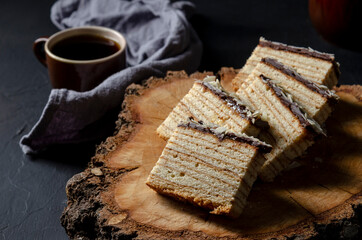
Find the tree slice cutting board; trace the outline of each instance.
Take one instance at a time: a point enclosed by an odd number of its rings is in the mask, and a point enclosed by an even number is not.
[[[305,239],[323,236],[327,239],[343,237],[347,239],[360,239],[361,233],[360,224],[361,220],[362,202],[362,86],[341,86],[335,89],[340,98],[340,102],[326,124],[329,137],[322,137],[309,149],[307,154],[297,160],[272,183],[255,182],[246,207],[239,219],[229,219],[225,217],[211,215],[206,211],[190,205],[178,202],[158,194],[145,185],[145,180],[167,143],[156,135],[156,129],[167,116],[172,109],[191,87],[195,79],[201,79],[213,73],[197,73],[189,76],[182,72],[170,72],[164,79],[150,78],[141,85],[132,85],[128,87],[121,113],[117,122],[117,132],[100,145],[86,170],[70,179],[67,185],[68,202],[61,218],[62,224],[71,238],[78,239],[266,239],[275,238]],[[218,74],[225,88],[231,89],[230,83],[237,71],[231,68],[222,68]]]

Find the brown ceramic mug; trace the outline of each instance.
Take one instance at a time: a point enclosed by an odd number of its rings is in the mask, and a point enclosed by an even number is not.
[[[86,91],[91,90],[112,74],[126,67],[125,49],[126,47],[126,42],[123,36],[118,32],[109,28],[94,26],[83,27],[73,28],[61,31],[48,38],[44,37],[38,39],[34,42],[33,49],[36,56],[41,63],[48,68],[50,78],[53,88],[65,88],[80,91]]]

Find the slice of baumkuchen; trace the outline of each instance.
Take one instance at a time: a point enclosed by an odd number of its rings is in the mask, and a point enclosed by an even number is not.
[[[314,142],[314,136],[318,133],[323,132],[318,123],[308,117],[306,113],[302,112],[297,103],[293,102],[292,98],[286,94],[270,79],[262,75],[258,75],[253,71],[248,78],[249,83],[244,89],[243,84],[239,89],[237,94],[251,109],[258,110],[262,115],[262,119],[268,121],[270,128],[264,131],[259,134],[259,139],[272,145],[273,149],[270,153],[265,154],[266,161],[261,170],[259,177],[264,181],[271,181],[284,169],[290,164],[293,159],[303,154],[308,147]]]
[[[152,170],[147,180],[146,184],[159,193],[170,196],[176,199],[186,202],[208,209],[212,214],[225,215],[233,217],[239,216],[246,202],[247,197],[256,178],[261,166],[265,160],[259,153],[270,152],[271,146],[255,138],[242,134],[238,134],[227,131],[222,127],[205,125],[191,120],[191,121],[179,124],[168,141],[158,161]]]
[[[251,136],[257,136],[261,128],[268,126],[265,122],[261,120],[259,115],[250,111],[234,94],[234,96],[224,90],[218,80],[214,77],[207,77],[202,81],[196,81],[190,90],[171,112],[161,125],[158,127],[157,132],[162,138],[167,139],[170,137],[173,131],[181,121],[186,121],[189,116],[191,116],[196,120],[200,120],[207,124],[216,124],[224,127],[237,133],[245,133]]]
[[[263,58],[254,69],[256,75],[264,75],[265,77],[273,79],[274,82],[286,92],[292,95],[294,101],[298,103],[308,115],[310,117],[317,121],[321,126],[331,113],[334,106],[337,103],[338,97],[334,92],[323,85],[319,85],[303,77],[291,68],[284,65],[275,59],[269,58]]]
[[[304,48],[291,46],[276,42],[268,41],[261,37],[259,43],[250,56],[246,63],[235,78],[233,80],[233,86],[235,90],[239,89],[241,83],[245,80],[262,58],[266,58],[268,57],[276,59],[283,64],[293,68],[304,77],[318,84],[324,85],[331,89],[332,87],[336,85],[340,74],[339,65],[335,60],[334,54],[321,53],[310,48]]]

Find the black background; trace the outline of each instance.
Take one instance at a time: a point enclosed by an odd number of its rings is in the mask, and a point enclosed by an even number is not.
[[[58,29],[52,24],[49,17],[52,1],[46,0],[13,0],[0,3],[0,199],[0,239],[68,239],[59,219],[66,202],[65,185],[68,179],[85,168],[94,151],[95,142],[78,145],[56,146],[39,156],[33,157],[23,155],[18,143],[22,135],[28,132],[38,119],[47,100],[51,88],[46,69],[33,57],[32,44],[37,37],[54,34]],[[196,2],[197,10],[191,21],[204,44],[204,53],[199,70],[217,71],[221,66],[241,67],[257,43],[260,36],[273,40],[299,46],[311,47],[317,50],[334,53],[341,66],[341,73],[340,84],[353,84],[361,83],[359,76],[362,72],[362,54],[339,48],[324,41],[313,28],[309,19],[307,1],[271,1],[265,0],[245,1],[217,0],[211,1],[203,0]],[[112,119],[112,123],[117,119]]]

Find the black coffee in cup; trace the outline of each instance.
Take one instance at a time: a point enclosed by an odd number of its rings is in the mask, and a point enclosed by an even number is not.
[[[107,57],[114,54],[120,50],[120,45],[116,42],[110,39],[101,36],[93,35],[79,35],[63,39],[54,45],[50,50],[54,54],[62,58],[73,60],[92,60]]]
[[[125,68],[126,66],[126,41],[122,35],[118,32],[109,28],[93,26],[80,27],[67,29],[54,34],[48,38],[46,37],[38,38],[33,45],[34,54],[43,65],[47,67],[53,88],[64,88],[82,92],[90,90],[99,85],[104,80],[111,75]]]

